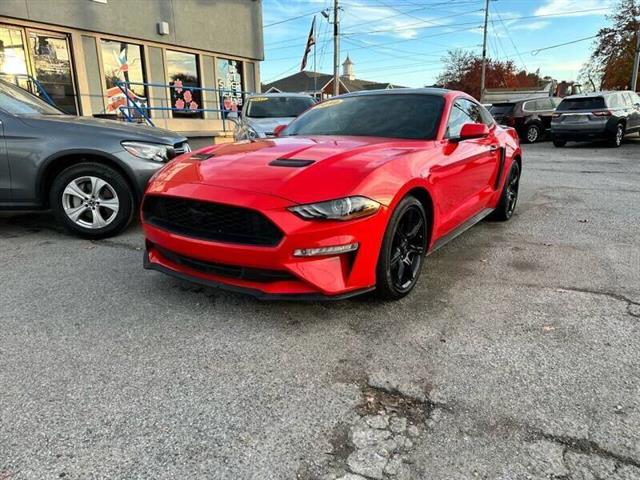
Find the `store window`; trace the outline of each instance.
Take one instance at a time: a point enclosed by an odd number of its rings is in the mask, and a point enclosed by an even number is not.
[[[217,87],[219,90],[221,108],[225,117],[231,111],[237,111],[242,108],[243,100],[243,93],[242,62],[234,60],[219,58],[217,61]]]
[[[176,109],[172,113],[174,118],[202,118],[202,112],[197,110],[203,109],[201,91],[193,89],[193,87],[200,87],[200,80],[198,66],[197,55],[181,52],[166,50],[166,61],[169,80],[169,84],[174,87],[170,89],[171,106]]]
[[[0,74],[4,76],[24,75],[28,74],[25,52],[22,35],[22,31],[20,29],[3,26],[0,26]]]
[[[101,51],[106,97],[106,113],[120,113],[120,106],[127,106],[127,99],[122,89],[118,87],[117,82],[126,82],[126,86],[122,86],[129,96],[130,108],[136,105],[142,109],[148,106],[147,94],[145,86],[140,84],[145,82],[143,55],[141,46],[124,42],[108,40],[101,40]],[[139,116],[137,110],[128,108],[126,112],[133,116]]]
[[[34,71],[34,76],[39,82],[58,108],[69,114],[78,114],[68,38],[64,35],[35,32],[28,32],[29,40],[29,48]]]

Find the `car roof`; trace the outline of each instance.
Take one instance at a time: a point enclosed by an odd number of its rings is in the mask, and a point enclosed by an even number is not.
[[[630,90],[624,90],[620,91],[602,91],[596,92],[584,93],[568,96],[563,99],[576,99],[583,98],[604,97],[609,96],[613,94],[629,92],[633,92]]]
[[[410,94],[414,95],[418,94],[425,95],[447,96],[448,94],[455,93],[455,91],[446,89],[438,88],[426,87],[424,88],[406,88],[384,89],[360,91],[340,95],[341,98],[358,96],[381,95],[408,95]]]
[[[249,99],[259,97],[289,97],[308,98],[312,98],[310,95],[302,93],[290,93],[284,92],[280,93],[273,92],[269,93],[259,93],[249,95],[245,98]]]

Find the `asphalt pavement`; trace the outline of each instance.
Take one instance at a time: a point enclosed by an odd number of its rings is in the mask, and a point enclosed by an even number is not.
[[[118,238],[93,242],[64,235],[48,214],[2,214],[0,224],[0,479],[333,479],[392,478],[403,479],[640,479],[640,141],[639,137],[616,149],[583,144],[556,150],[549,142],[524,147],[524,169],[517,215],[508,223],[482,222],[428,258],[417,290],[401,301],[387,304],[366,297],[333,303],[267,303],[186,283],[142,268],[142,234],[136,225]]]

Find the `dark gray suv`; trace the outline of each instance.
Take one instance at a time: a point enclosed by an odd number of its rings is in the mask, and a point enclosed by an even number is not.
[[[136,211],[150,177],[173,156],[190,150],[186,138],[172,132],[155,128],[113,121],[67,115],[19,87],[0,80],[0,210],[35,209],[51,209],[60,223],[69,231],[87,238],[103,238],[117,234],[129,224]]]
[[[640,96],[633,91],[619,91],[617,92],[600,92],[570,96],[563,99],[556,109],[551,122],[551,133],[554,145],[561,148],[569,141],[606,140],[610,146],[617,147],[621,145],[625,135],[640,131]]]

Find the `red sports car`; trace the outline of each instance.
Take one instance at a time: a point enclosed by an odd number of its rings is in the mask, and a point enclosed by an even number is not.
[[[277,138],[251,140],[206,148],[177,157],[156,174],[148,186],[142,208],[142,220],[146,238],[145,267],[195,282],[247,293],[263,298],[344,298],[374,290],[382,298],[399,299],[411,291],[418,280],[424,257],[487,215],[497,220],[509,220],[516,205],[522,162],[517,132],[497,125],[483,106],[465,93],[436,89],[398,89],[347,94],[315,105],[278,133]]]

